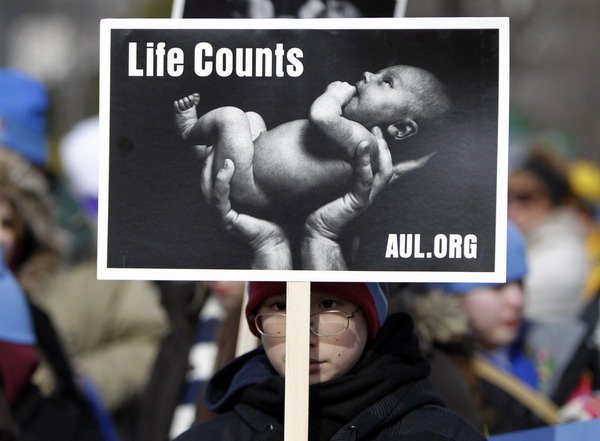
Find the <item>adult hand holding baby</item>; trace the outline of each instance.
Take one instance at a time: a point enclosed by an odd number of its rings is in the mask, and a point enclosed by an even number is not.
[[[287,238],[282,228],[275,223],[239,213],[232,208],[230,200],[230,184],[236,167],[231,159],[226,159],[215,177],[214,183],[211,176],[214,159],[214,151],[210,151],[203,166],[201,177],[201,186],[204,196],[208,203],[214,206],[226,230],[238,236],[250,246],[254,255],[252,265],[253,269],[292,269],[291,249]]]
[[[354,164],[354,186],[348,193],[316,210],[306,219],[301,249],[303,269],[324,270],[342,270],[347,268],[340,246],[337,241],[346,226],[369,207],[375,198],[393,180],[393,167],[391,155],[381,130],[376,127],[371,130],[377,141],[377,149],[375,153],[369,151],[368,142],[363,142],[357,148]],[[234,162],[227,158],[213,180],[211,174],[215,154],[211,151],[203,166],[201,181],[202,190],[208,203],[214,206],[226,230],[235,234],[249,244],[254,253],[252,265],[253,269],[292,269],[292,262],[290,244],[282,228],[275,223],[237,212],[233,209],[229,198],[231,181],[235,168]]]
[[[377,141],[377,148],[376,152],[370,152],[368,142],[361,143],[356,150],[354,169],[354,184],[350,192],[316,210],[307,218],[304,228],[304,236],[301,247],[303,269],[324,270],[346,270],[346,264],[338,240],[346,226],[368,208],[379,194],[393,179],[394,174],[391,154],[380,128],[375,127],[371,130]]]

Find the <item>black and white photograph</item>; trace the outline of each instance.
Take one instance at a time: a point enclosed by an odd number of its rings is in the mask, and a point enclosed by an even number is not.
[[[215,271],[237,280],[302,280],[453,281],[502,280],[506,220],[506,188],[508,99],[507,20],[463,19],[228,20],[103,20],[101,31],[101,123],[103,132],[99,232],[99,277],[120,278],[175,279],[215,279]]]

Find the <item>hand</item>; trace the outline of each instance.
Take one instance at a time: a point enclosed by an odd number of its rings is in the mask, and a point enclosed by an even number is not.
[[[238,236],[251,247],[254,253],[252,267],[256,269],[291,269],[292,263],[290,246],[287,238],[282,228],[272,222],[239,213],[232,208],[230,200],[230,185],[235,169],[234,162],[227,158],[215,177],[213,182],[211,178],[212,167],[214,160],[214,154],[212,151],[207,158],[202,170],[201,185],[205,200],[214,206],[226,230]]]
[[[355,179],[352,190],[341,197],[327,204],[313,212],[307,219],[305,225],[305,232],[308,237],[321,237],[332,240],[337,240],[341,234],[346,225],[356,217],[370,205],[370,196],[374,182],[368,145],[368,142],[364,141],[358,147],[356,151],[354,169]]]
[[[310,236],[320,236],[335,240],[340,236],[345,226],[369,207],[375,199],[387,186],[393,178],[393,170],[391,154],[382,132],[378,127],[374,127],[371,131],[377,142],[377,147],[373,152],[369,151],[369,141],[363,141],[356,150],[354,169],[355,177],[353,187],[350,192],[313,212],[308,218],[305,225],[306,231]]]
[[[361,142],[356,150],[354,168],[355,180],[350,192],[318,209],[309,216],[305,223],[304,237],[302,243],[302,255],[303,269],[326,270],[345,270],[346,266],[341,249],[337,241],[347,225],[356,218],[370,206],[378,194],[392,181],[393,173],[391,156],[386,142],[380,129],[375,127],[372,132],[377,142],[377,148],[374,154],[370,154],[368,141]]]
[[[327,86],[326,93],[329,96],[333,98],[343,107],[349,102],[356,93],[356,87],[346,82],[336,81],[331,83]]]
[[[373,180],[369,197],[369,205],[373,202],[378,195],[396,178],[396,170],[393,164],[391,153],[382,131],[379,127],[374,127],[370,130],[376,141],[376,148],[370,150],[370,158],[372,166]]]

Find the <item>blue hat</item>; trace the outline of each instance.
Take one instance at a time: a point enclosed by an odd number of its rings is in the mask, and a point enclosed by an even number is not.
[[[46,113],[48,109],[48,95],[45,86],[38,81],[16,70],[0,68],[0,145],[12,150],[28,160],[39,165],[45,165],[47,160],[46,143]]]
[[[526,253],[526,246],[523,236],[517,227],[509,220],[507,226],[507,255],[506,278],[506,283],[521,280],[524,278],[527,272]],[[439,287],[445,292],[451,294],[463,294],[476,288],[495,287],[503,283],[443,283],[434,285]]]

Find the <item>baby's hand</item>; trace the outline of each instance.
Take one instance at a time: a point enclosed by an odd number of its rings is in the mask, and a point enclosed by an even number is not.
[[[356,93],[356,87],[346,82],[336,81],[329,84],[326,90],[326,93],[334,98],[339,101],[339,102],[342,107],[346,105],[352,98]]]

